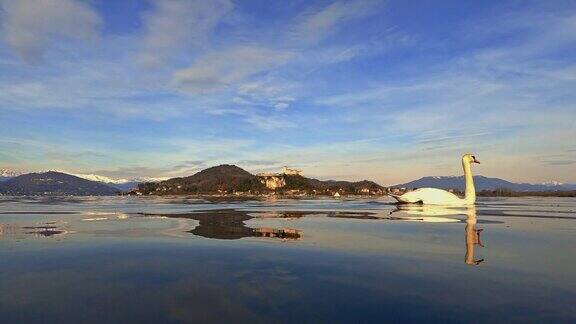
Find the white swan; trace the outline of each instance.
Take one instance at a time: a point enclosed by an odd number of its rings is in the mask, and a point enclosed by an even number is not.
[[[400,203],[419,203],[427,205],[461,206],[471,205],[475,204],[476,198],[475,189],[471,169],[471,163],[480,163],[473,154],[465,154],[462,158],[462,164],[464,172],[466,188],[464,198],[460,198],[454,194],[442,189],[432,188],[423,188],[408,192],[402,195],[397,195],[389,194]]]

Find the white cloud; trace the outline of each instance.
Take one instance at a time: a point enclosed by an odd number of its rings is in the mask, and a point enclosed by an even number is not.
[[[281,102],[274,104],[274,108],[278,110],[283,110],[289,107],[289,104],[285,102]]]
[[[20,58],[28,62],[37,62],[41,57],[53,38],[63,37],[70,39],[85,40],[94,38],[98,36],[97,28],[100,23],[100,19],[96,12],[85,2],[70,0],[23,0],[11,1],[0,1],[2,17],[2,27],[6,41]]]
[[[294,19],[296,26],[286,26],[277,33],[277,39],[263,43],[257,39],[258,31],[252,31],[253,43],[247,43],[243,40],[228,42],[228,46],[221,46],[215,50],[203,48],[189,67],[176,71],[171,84],[180,91],[190,94],[214,94],[229,91],[232,96],[227,99],[243,106],[265,107],[280,111],[287,109],[297,99],[292,89],[299,83],[279,77],[285,73],[284,67],[288,65],[295,70],[302,69],[301,75],[310,72],[311,66],[315,69],[320,65],[339,63],[351,59],[363,49],[357,46],[333,47],[325,53],[311,49],[315,43],[337,28],[341,23],[370,14],[380,1],[350,1],[348,2],[336,2],[319,10],[310,10]],[[263,124],[255,121],[251,124],[258,125]]]
[[[250,115],[244,120],[255,127],[260,130],[269,132],[276,131],[284,129],[296,127],[295,123],[285,117],[272,116]]]
[[[487,52],[489,58],[498,58],[506,59],[515,58],[516,60],[528,57],[532,57],[556,51],[560,48],[565,48],[576,43],[576,15],[573,10],[566,10],[563,12],[557,12],[551,13],[544,10],[541,12],[533,9],[514,13],[506,12],[496,16],[488,23],[471,26],[465,25],[460,32],[470,38],[483,40],[504,37],[516,36],[520,40],[518,43],[510,42],[507,47],[509,51],[491,51]]]
[[[279,50],[270,49],[258,46],[252,46],[242,45],[227,50],[214,53],[208,53],[196,60],[190,67],[176,72],[174,78],[175,85],[182,90],[192,93],[209,93],[223,90],[249,78],[259,73],[262,73],[286,63],[293,56],[292,52]]]
[[[243,83],[238,86],[237,96],[233,100],[234,102],[242,105],[253,106],[272,107],[277,110],[283,110],[289,107],[295,99],[293,96],[286,94],[293,92],[295,87],[291,82],[284,80],[279,80],[272,78],[264,78],[260,80]]]
[[[208,1],[198,0],[156,0],[154,4],[154,10],[144,17],[146,33],[144,41],[144,48],[139,58],[140,62],[149,66],[157,66],[165,63],[166,59],[173,58],[192,48],[204,47],[208,44],[210,34],[233,8],[233,3],[228,0],[212,0]]]
[[[345,21],[362,17],[374,13],[374,9],[380,1],[364,0],[358,0],[356,1],[340,1],[334,2],[319,10],[307,12],[299,18],[300,20],[293,29],[292,33],[295,40],[301,42],[308,44],[313,44],[321,41],[331,33],[335,32],[337,25]]]

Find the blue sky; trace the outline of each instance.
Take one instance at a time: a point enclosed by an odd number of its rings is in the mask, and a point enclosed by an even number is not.
[[[326,179],[371,179],[383,184],[394,184],[427,175],[460,175],[459,155],[474,151],[483,163],[475,173],[526,182],[559,181],[576,183],[576,4],[572,1],[276,1],[144,1],[0,0],[0,167],[28,170],[56,169],[118,177],[188,175],[213,164],[234,163],[253,172],[276,169],[284,165],[302,168],[307,175]]]

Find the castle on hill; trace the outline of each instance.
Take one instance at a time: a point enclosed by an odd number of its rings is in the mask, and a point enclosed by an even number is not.
[[[289,168],[285,165],[282,169],[281,173],[261,173],[257,174],[263,184],[268,188],[273,190],[284,187],[286,185],[285,176],[303,176],[303,171],[298,169]]]

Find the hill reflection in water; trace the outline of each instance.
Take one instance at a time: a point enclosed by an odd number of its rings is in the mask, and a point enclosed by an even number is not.
[[[256,217],[250,216],[248,212],[231,209],[223,209],[219,210],[201,211],[183,214],[164,214],[156,215],[171,218],[180,218],[191,219],[199,221],[199,225],[188,232],[201,237],[216,239],[222,239],[233,240],[248,237],[261,237],[283,239],[299,239],[301,236],[301,231],[296,229],[286,228],[253,228],[246,226],[246,221]],[[303,217],[304,213],[267,213],[264,217],[279,217],[286,218]]]
[[[271,228],[267,227],[251,228],[246,225],[246,221],[257,218],[260,219],[292,219],[301,218],[306,216],[323,215],[327,217],[340,218],[365,219],[381,220],[381,218],[370,212],[333,212],[311,211],[279,211],[259,212],[255,213],[241,210],[229,209],[223,209],[219,210],[210,210],[181,214],[146,214],[146,216],[160,216],[170,218],[180,218],[198,220],[200,224],[188,232],[198,236],[216,239],[239,239],[247,237],[262,237],[284,239],[297,239],[301,238],[301,230],[289,228]]]

